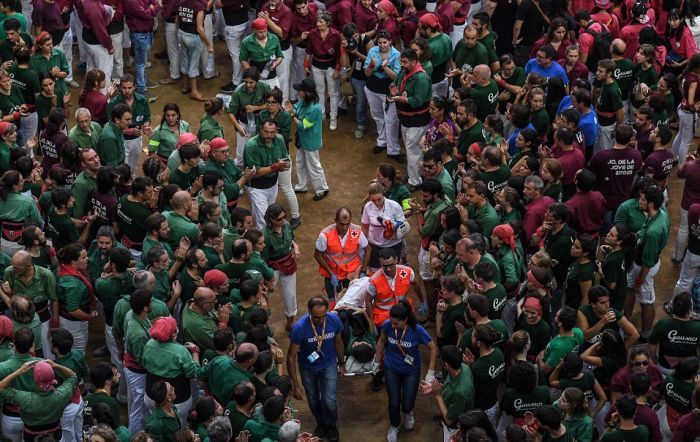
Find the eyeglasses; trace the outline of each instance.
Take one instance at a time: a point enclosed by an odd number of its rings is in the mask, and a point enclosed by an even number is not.
[[[650,360],[644,360],[646,361],[632,362],[631,364],[632,366],[637,367],[648,366],[650,362],[648,361]]]
[[[269,100],[265,102],[267,103],[266,104],[270,105],[271,104],[278,104],[279,102],[275,100]]]
[[[275,221],[280,222],[284,221],[286,217],[286,215],[283,215],[283,216],[276,218]]]

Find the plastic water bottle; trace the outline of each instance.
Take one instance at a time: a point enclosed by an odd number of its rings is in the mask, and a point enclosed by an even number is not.
[[[255,116],[253,112],[246,112],[246,120],[247,118],[246,131],[250,137],[251,136],[255,135],[256,131],[256,127]]]
[[[261,78],[266,80],[269,76],[276,58],[273,54],[265,65],[261,74]]]

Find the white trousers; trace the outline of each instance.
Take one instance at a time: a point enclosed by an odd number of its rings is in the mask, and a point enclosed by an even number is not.
[[[69,27],[64,34],[59,46],[60,49],[64,52],[68,66],[68,74],[65,80],[67,84],[73,80],[72,56],[72,32]]]
[[[41,323],[41,327],[42,351],[44,359],[52,359],[50,360],[56,359],[51,351],[51,346],[49,341],[50,329],[51,329],[50,325],[51,319]]]
[[[321,107],[322,113],[325,117],[325,112],[326,90],[328,93],[330,104],[330,119],[337,119],[339,99],[340,79],[334,79],[333,76],[335,72],[335,68],[330,68],[323,70],[312,66],[312,71],[313,79],[316,85],[316,91],[319,97],[319,103]]]
[[[73,348],[86,354],[87,343],[88,339],[88,331],[89,321],[75,321],[60,317],[59,323],[61,328],[68,330],[72,335],[74,339]]]
[[[225,26],[225,38],[230,56],[232,61],[232,75],[231,80],[234,85],[240,84],[242,80],[242,72],[240,60],[240,49],[242,41],[246,33],[248,26],[248,22],[234,26]]]
[[[283,312],[286,317],[292,317],[296,316],[297,312],[296,285],[296,272],[291,275],[285,275],[276,269],[275,274],[276,280],[279,284],[283,306]]]
[[[284,171],[278,172],[278,183],[279,193],[281,193],[287,202],[290,214],[292,219],[299,218],[300,214],[298,201],[292,185],[292,166],[288,170]]]
[[[203,79],[209,79],[213,77],[215,72],[214,61],[214,54],[210,54],[205,47],[200,56],[200,69]],[[205,34],[210,42],[213,44],[214,37],[213,14],[205,14],[203,23],[204,25]]]
[[[465,21],[465,24],[459,25],[454,25],[453,30],[450,34],[450,36],[452,43],[453,49],[454,49],[459,41],[463,39],[464,28],[465,29],[467,25]],[[468,20],[471,21],[471,15]],[[470,7],[470,11],[471,13],[471,9]]]
[[[26,33],[32,34],[32,27],[33,23],[32,19],[33,5],[33,0],[20,0],[21,6],[21,11],[25,18],[27,22],[27,26]],[[4,421],[3,426],[4,428]]]
[[[62,436],[62,440],[66,442],[79,442],[83,440],[82,428],[83,426],[83,414],[84,402],[81,396],[78,404],[71,402],[65,407],[61,420]]]
[[[86,44],[87,57],[86,62],[86,67],[87,71],[94,69],[99,69],[106,74],[106,82],[105,87],[101,92],[106,93],[107,89],[111,83],[111,77],[113,69],[113,56],[105,47],[100,44]]]
[[[291,75],[291,70],[293,62],[293,48],[290,44],[290,46],[287,50],[283,51],[283,60],[281,64],[276,68],[277,76],[283,96],[283,100],[289,100],[291,85],[290,87]]]
[[[113,64],[111,77],[113,82],[120,83],[123,75],[124,70],[123,49],[123,31],[118,33],[110,35],[114,51],[113,55]]]
[[[689,148],[694,136],[695,114],[693,113],[684,111],[679,106],[677,111],[679,127],[678,132],[673,142],[672,147],[673,152],[680,165],[682,164],[688,153]]]
[[[598,136],[594,145],[594,153],[603,150],[612,148],[614,144],[614,136],[615,124],[607,126],[599,126],[599,131]]]
[[[673,258],[678,261],[682,260],[687,247],[689,231],[688,224],[688,211],[681,208],[680,211],[680,222],[676,239],[675,245],[675,249]]]
[[[278,185],[276,184],[271,187],[266,189],[260,189],[246,186],[246,191],[248,194],[251,206],[251,210],[258,229],[263,230],[265,226],[265,221],[264,216],[269,205],[275,203],[278,192]]]
[[[124,372],[128,386],[127,391],[127,396],[129,420],[128,427],[131,435],[143,430],[147,416],[146,409],[144,403],[146,380],[146,374],[136,373],[124,367]]]
[[[416,186],[421,183],[422,179],[420,173],[421,172],[422,152],[420,145],[420,140],[425,132],[427,126],[415,127],[406,127],[402,126],[401,130],[406,150],[407,163],[408,183],[413,186]]]
[[[432,85],[432,90],[433,96],[444,97],[448,96],[449,90],[449,83],[447,79],[445,79],[441,81]]]
[[[20,417],[9,416],[4,414],[2,417],[2,434],[4,438],[13,442],[21,442],[23,439],[23,430],[24,426],[22,421]]]
[[[376,146],[386,146],[388,155],[398,155],[400,152],[399,135],[400,126],[394,102],[390,103],[388,107],[386,105],[386,95],[373,92],[366,87],[364,89],[371,115],[375,122],[377,130]]]
[[[693,287],[693,284],[696,278],[700,273],[700,255],[696,255],[689,251],[687,251],[683,260],[679,276],[673,292],[673,297],[684,292],[690,292]],[[697,306],[694,311],[700,310]]]
[[[112,326],[106,325],[105,323],[105,337],[106,345],[110,353],[110,361],[118,370],[121,375],[120,383],[118,387],[117,398],[121,401],[127,398],[127,383],[124,372],[124,368],[122,360],[119,359],[118,354],[118,348],[112,332]]]
[[[234,162],[238,167],[244,167],[244,151],[247,141],[256,134],[248,134],[245,136],[240,135],[236,130],[236,152]]]
[[[320,150],[310,151],[303,149],[298,149],[296,159],[297,171],[297,189],[302,190],[306,190],[309,179],[317,195],[328,190],[328,186],[323,167],[320,161]]]
[[[290,84],[295,84],[300,82],[305,76],[303,64],[305,58],[306,50],[307,49],[293,46],[293,57],[292,64],[290,68]],[[289,92],[290,93],[289,100],[296,100],[298,97],[297,91],[291,88]]]
[[[82,32],[83,26],[81,21],[75,12],[71,16],[71,26],[73,27],[73,31],[77,38],[79,53],[79,62],[83,63],[87,61],[87,55],[86,46],[85,42],[82,37]]]
[[[180,79],[180,54],[179,41],[177,35],[177,23],[164,22],[165,30],[166,47],[169,63],[169,70],[170,78],[175,79]]]
[[[129,166],[133,174],[137,173],[136,172],[137,165],[142,153],[143,143],[142,136],[140,136],[132,140],[124,140],[125,158],[126,162]]]

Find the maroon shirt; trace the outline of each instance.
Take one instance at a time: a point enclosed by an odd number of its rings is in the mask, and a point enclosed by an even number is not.
[[[612,378],[610,382],[610,387],[611,391],[622,394],[632,394],[631,387],[632,370],[628,365],[619,369]],[[647,373],[651,382],[650,390],[659,391],[660,385],[662,384],[664,377],[657,365],[650,363],[647,369]]]
[[[442,28],[442,32],[446,34],[450,34],[454,28],[454,9],[450,1],[443,2],[437,2],[435,13],[439,20],[440,24]]]
[[[651,134],[655,127],[652,123],[649,128],[644,130],[641,130],[634,126],[635,132],[636,130],[635,137],[637,145],[637,149],[642,153],[642,158],[646,159],[653,150],[654,144],[650,139]]]
[[[361,2],[362,1],[358,1],[354,9],[353,15],[354,21],[357,25],[360,33],[363,33],[374,30],[377,25],[378,21],[377,15],[375,11],[365,8]]]
[[[126,22],[131,32],[152,32],[154,25],[154,19],[158,14],[161,9],[157,0],[124,0],[124,8],[126,16]]]
[[[528,243],[535,232],[542,224],[544,221],[544,216],[549,206],[555,202],[553,199],[547,196],[542,196],[535,199],[526,206],[526,210],[523,221],[523,229],[525,232]]]
[[[335,0],[331,5],[330,2],[326,2],[326,10],[332,15],[334,28],[341,32],[344,26],[352,21],[352,14],[353,6],[351,0]]]
[[[178,0],[163,0],[162,5],[162,15],[165,21],[169,23],[173,23],[176,21],[177,11],[178,6],[179,2]]]
[[[562,151],[558,149],[554,153],[554,158],[560,162],[563,172],[561,179],[563,185],[569,185],[574,183],[576,172],[585,166],[585,156],[581,150],[575,148],[568,151]]]
[[[117,211],[118,199],[114,192],[102,193],[96,188],[90,194],[88,202],[89,211],[93,211],[97,216],[97,220],[98,227],[103,225],[112,226],[112,222],[117,221]]]
[[[400,30],[397,22],[392,16],[383,21],[379,21],[377,30],[385,30],[390,33],[391,37],[392,44],[394,44],[399,40],[400,34]]]
[[[106,123],[107,119],[106,115],[107,97],[98,90],[92,90],[86,94],[86,96],[80,101],[79,105],[88,109],[92,115],[92,119],[102,125]]]
[[[461,5],[459,9],[455,12],[454,25],[461,25],[465,24],[468,12],[472,3],[471,0],[457,0]]]
[[[671,172],[675,158],[673,152],[665,148],[663,149],[655,150],[645,159],[644,164],[645,172],[653,174],[653,178],[661,187],[666,188],[667,179]]]
[[[314,29],[316,29],[317,13],[317,6],[313,3],[308,3],[308,14],[305,16],[300,15],[295,9],[292,10],[293,18],[291,28],[289,32],[289,38],[294,39],[299,38],[303,32],[310,32]],[[306,48],[308,41],[308,37],[307,40],[300,41],[297,47]]]
[[[405,47],[409,47],[411,41],[415,38],[418,27],[419,19],[429,12],[425,9],[413,12],[404,11],[404,15],[398,19],[398,21],[400,28],[401,39]]]
[[[34,3],[32,15],[32,21],[35,26],[40,26],[43,31],[51,32],[64,31],[66,28],[63,22],[59,5],[57,2],[49,3],[44,0],[38,0]]]
[[[693,441],[700,436],[700,419],[696,413],[692,412],[681,417],[678,422],[671,442],[682,442]]]
[[[86,44],[93,44],[98,43],[109,51],[113,49],[112,41],[108,31],[108,27],[111,22],[111,18],[109,14],[105,9],[102,3],[96,0],[84,0],[76,3],[76,9],[79,18],[84,28],[88,30],[88,34],[85,39]],[[91,41],[93,37],[95,41]]]
[[[579,191],[565,203],[569,208],[569,220],[568,224],[579,233],[588,233],[596,236],[603,223],[605,211],[605,198],[601,193],[596,191],[584,192]]]
[[[47,171],[55,164],[59,163],[61,150],[63,145],[67,139],[67,137],[63,132],[59,132],[50,136],[46,135],[46,130],[41,132],[39,139],[39,144],[42,155],[42,163],[41,163],[43,170]]]
[[[642,166],[642,159],[641,152],[636,149],[629,148],[619,149],[613,148],[600,151],[593,155],[588,167],[596,176],[596,190],[602,192],[606,199],[607,203],[607,210],[616,210],[619,205],[626,200],[629,196],[635,175]]]
[[[567,75],[569,82],[569,84],[573,84],[578,78],[582,79],[587,80],[589,71],[586,65],[578,61],[569,71],[566,65],[566,59],[561,59],[556,62],[563,67]],[[563,43],[561,47],[559,48],[563,47]]]
[[[700,81],[698,75],[693,72],[686,72],[682,82],[683,95],[681,107],[684,109],[687,109],[688,92],[691,84],[695,82],[696,83]],[[695,103],[699,103],[697,102],[700,101],[700,87],[696,87],[695,96]]]
[[[700,202],[700,160],[697,159],[693,161],[687,161],[678,169],[677,174],[679,178],[686,178],[681,204],[682,209],[687,210],[692,203]]]
[[[330,28],[328,33],[325,39],[322,38],[318,29],[314,28],[310,33],[308,39],[308,43],[306,49],[306,53],[312,55],[312,64],[319,69],[326,69],[332,67],[339,71],[340,68],[340,53],[342,37],[340,33],[334,28]]]
[[[262,11],[267,13],[275,24],[281,28],[282,34],[276,36],[280,39],[281,50],[286,50],[290,47],[289,36],[289,32],[292,26],[292,11],[283,3],[278,4],[278,6],[275,10],[271,10],[269,2],[263,5]]]
[[[652,409],[645,405],[637,404],[636,413],[634,419],[634,423],[637,425],[645,425],[649,431],[649,437],[648,442],[662,442],[662,437],[658,417]],[[617,411],[615,405],[613,404],[604,418],[605,423],[609,423],[611,419],[612,414]]]
[[[206,7],[206,3],[200,0],[179,0],[177,4],[177,10],[176,15],[179,20],[178,26],[181,31],[192,34],[197,34],[197,15],[201,12],[205,12]]]

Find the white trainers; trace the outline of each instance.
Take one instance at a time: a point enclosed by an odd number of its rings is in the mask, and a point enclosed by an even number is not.
[[[335,131],[337,128],[337,119],[335,118],[331,118],[330,121],[329,127],[331,131]]]
[[[414,412],[409,412],[411,413],[405,413],[404,416],[404,428],[409,431],[414,429],[415,423],[415,419]]]
[[[396,442],[398,441],[399,427],[397,427],[391,426],[388,432],[387,437],[387,442]]]

